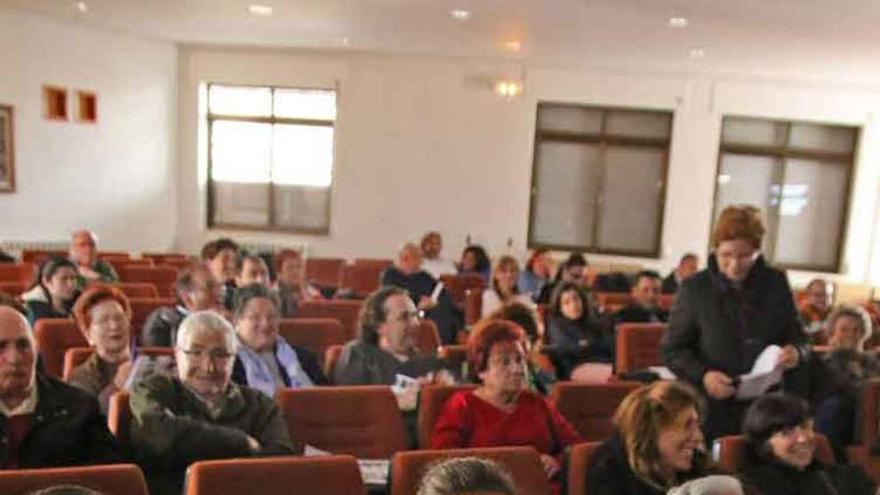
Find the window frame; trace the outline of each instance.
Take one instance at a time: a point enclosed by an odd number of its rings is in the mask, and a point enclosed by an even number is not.
[[[773,159],[779,170],[774,170],[774,183],[784,184],[787,159],[819,160],[839,166],[848,167],[845,196],[838,223],[841,227],[833,266],[793,263],[776,263],[775,258],[775,248],[778,232],[780,202],[772,211],[761,211],[765,219],[765,231],[764,243],[768,248],[760,251],[768,262],[779,269],[834,274],[842,273],[844,253],[849,232],[849,223],[856,168],[862,136],[863,127],[859,126],[795,119],[786,119],[735,114],[723,114],[719,131],[719,143],[714,182],[712,213],[712,223],[709,231],[708,252],[713,253],[712,237],[719,213],[718,206],[719,185],[718,180],[725,152],[737,155],[758,156]],[[850,153],[801,148],[790,148],[791,128],[796,125],[806,125],[854,129],[855,133],[852,152]],[[784,145],[725,144],[723,138],[724,124],[727,119],[734,119],[762,121],[784,126]]]
[[[328,88],[310,87],[293,87],[270,85],[248,84],[216,82],[206,82],[205,86],[206,90],[205,108],[207,149],[207,197],[206,220],[208,229],[228,229],[259,232],[270,232],[329,236],[332,217],[332,198],[335,192],[336,174],[336,160],[338,105],[339,93],[337,88],[333,88],[336,104],[337,115],[333,120],[275,117],[275,90],[299,90],[332,91]],[[278,185],[270,180],[266,185],[268,200],[268,223],[264,225],[241,224],[233,222],[218,222],[214,220],[217,200],[213,176],[212,148],[213,124],[217,121],[226,121],[277,124],[308,125],[334,128],[333,139],[331,181],[327,189],[325,227],[319,228],[276,226],[275,221],[276,217],[275,206],[275,189]],[[213,114],[210,109],[211,86],[262,88],[269,89],[271,97],[270,116],[266,117]]]
[[[649,258],[661,258],[665,208],[666,206],[672,138],[675,120],[675,112],[671,109],[642,108],[618,106],[607,106],[542,100],[538,100],[536,107],[533,153],[529,198],[529,217],[527,237],[527,248],[567,251],[574,251],[604,255]],[[539,190],[538,186],[539,146],[546,141],[552,142],[593,144],[598,146],[601,166],[600,177],[604,179],[607,163],[605,154],[608,146],[618,146],[655,149],[663,152],[660,175],[663,181],[658,193],[660,201],[657,209],[655,223],[656,227],[655,248],[651,250],[605,249],[597,246],[598,233],[603,206],[603,188],[601,182],[597,187],[597,196],[593,198],[594,210],[591,236],[593,241],[591,246],[572,244],[542,243],[534,240],[536,200]],[[626,136],[606,133],[609,112],[627,112],[652,113],[667,116],[669,120],[669,136],[665,138],[657,138]],[[546,107],[576,108],[601,112],[601,123],[599,133],[570,132],[551,130],[545,131],[541,129],[541,109]]]

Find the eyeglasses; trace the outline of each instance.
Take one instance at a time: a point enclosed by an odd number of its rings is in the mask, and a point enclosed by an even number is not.
[[[209,351],[201,349],[184,349],[180,351],[189,358],[196,361],[204,361],[205,359],[209,359],[213,362],[225,362],[231,359],[235,355],[223,350],[217,349]]]

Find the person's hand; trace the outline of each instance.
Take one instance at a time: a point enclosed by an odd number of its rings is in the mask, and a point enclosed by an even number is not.
[[[417,308],[420,310],[426,311],[436,307],[438,303],[428,296],[422,296],[418,303]]]
[[[116,388],[120,389],[124,388],[124,385],[127,380],[132,368],[132,362],[130,359],[120,364],[114,377],[113,381]]]
[[[788,370],[793,368],[797,366],[799,361],[799,355],[797,350],[793,345],[789,345],[782,348],[779,355],[778,366],[781,366],[783,369]]]
[[[258,453],[261,451],[262,447],[258,441],[254,438],[249,435],[248,434],[247,439],[248,447],[251,453]]]
[[[545,475],[549,479],[556,475],[560,470],[560,466],[556,459],[553,457],[545,454],[541,454],[540,457],[544,471]]]
[[[729,376],[722,372],[718,371],[708,371],[703,377],[703,384],[709,396],[715,399],[720,400],[726,399],[734,395],[736,390],[733,385],[733,381]]]

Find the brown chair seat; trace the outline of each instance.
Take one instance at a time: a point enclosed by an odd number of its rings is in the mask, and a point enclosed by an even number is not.
[[[612,417],[621,401],[631,392],[640,387],[641,383],[622,381],[615,381],[602,384],[570,382],[559,382],[555,384],[550,394],[549,398],[559,411],[575,428],[585,441],[601,441],[606,439],[613,431]]]

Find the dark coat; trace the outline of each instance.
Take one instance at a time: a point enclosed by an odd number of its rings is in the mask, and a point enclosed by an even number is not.
[[[614,342],[614,335],[610,328],[593,315],[587,315],[576,322],[559,315],[550,318],[545,337],[547,344],[542,351],[549,356],[555,367],[559,378],[563,380],[568,379],[572,371],[579,365],[585,362],[596,362],[609,363],[613,362]]]
[[[679,287],[679,283],[676,277],[674,269],[668,276],[663,279],[661,287],[661,292],[664,294],[674,294],[678,291]]]
[[[635,474],[628,462],[622,438],[619,434],[615,434],[601,445],[596,451],[587,471],[587,492],[591,495],[663,495],[668,491],[652,486]],[[689,473],[682,473],[677,481],[681,484],[690,480],[718,473],[715,469],[709,467],[704,455],[695,454],[694,467]]]
[[[739,478],[749,492],[758,495],[874,495],[877,485],[856,465],[827,465],[815,461],[803,471],[775,461],[765,461],[747,467],[741,472]]]
[[[440,338],[444,345],[455,344],[456,332],[464,328],[464,321],[462,312],[456,307],[447,290],[443,290],[440,294],[437,306],[427,311],[425,315],[437,325]],[[438,282],[427,272],[421,271],[411,275],[406,275],[394,266],[390,266],[383,271],[381,277],[381,286],[395,286],[407,290],[411,298],[416,305],[422,297],[430,296]]]
[[[331,385],[323,371],[320,363],[315,354],[303,347],[297,346],[291,346],[296,354],[302,368],[311,380],[315,386],[320,386]],[[245,366],[237,356],[234,363],[231,380],[239,385],[248,386]],[[285,369],[278,360],[276,355],[276,362],[278,362],[278,368],[285,386],[290,387],[290,379]]]
[[[141,338],[144,346],[173,347],[176,340],[176,336],[177,330],[183,320],[187,315],[181,311],[180,306],[167,306],[158,308],[150,313],[143,327]]]
[[[702,389],[702,377],[708,370],[722,371],[732,378],[749,372],[760,353],[769,345],[797,345],[801,353],[801,361],[804,365],[786,373],[784,389],[803,396],[810,396],[810,370],[805,364],[809,353],[788,282],[784,273],[768,266],[760,256],[756,261],[741,288],[737,288],[720,272],[714,254],[709,259],[708,268],[687,279],[681,286],[670,316],[668,329],[661,344],[663,363],[678,377]],[[706,433],[709,440],[725,435],[739,433],[743,414],[749,402],[730,399],[721,401],[709,399]]]
[[[657,307],[652,308],[648,308],[636,303],[632,303],[618,310],[613,317],[615,325],[623,323],[641,323],[664,322],[668,320],[669,314],[667,311]]]
[[[37,373],[36,380],[38,402],[32,418],[30,428],[19,449],[17,465],[21,468],[38,468],[121,462],[122,458],[117,442],[108,429],[106,419],[101,413],[97,400],[83,391],[50,377]],[[0,465],[6,465],[10,454],[7,449],[9,442],[6,416],[0,414]]]

